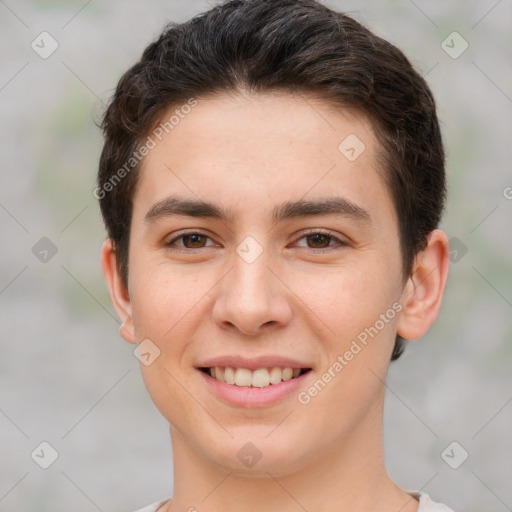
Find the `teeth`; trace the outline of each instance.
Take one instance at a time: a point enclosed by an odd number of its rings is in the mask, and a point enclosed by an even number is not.
[[[269,386],[270,382],[270,376],[268,370],[264,368],[265,369],[259,369],[255,370],[252,374],[252,378],[251,382],[253,387],[260,387],[258,388]]]
[[[251,386],[251,371],[247,369],[242,368],[238,368],[235,373],[235,384],[238,386]]]
[[[224,371],[224,378],[226,383],[229,384],[235,384],[235,371],[234,369],[230,367],[226,367]]]
[[[215,375],[213,375],[216,379],[221,381],[224,382],[224,373],[223,373],[221,368],[217,366],[217,367],[213,368],[215,369]]]
[[[273,367],[270,372],[270,383],[272,384],[276,384],[280,383],[282,379],[281,380],[282,373],[281,368],[277,367]]]
[[[278,367],[266,368],[261,368],[253,371],[244,368],[221,367],[217,366],[209,369],[209,374],[215,379],[228,384],[243,387],[256,387],[260,388],[281,383],[282,381],[286,381],[299,376],[301,369],[299,368],[293,369],[289,367],[283,368]]]

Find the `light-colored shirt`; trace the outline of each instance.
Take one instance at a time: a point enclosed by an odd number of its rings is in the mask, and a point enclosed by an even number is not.
[[[427,494],[420,492],[410,491],[406,491],[412,495],[419,500],[419,507],[417,512],[455,512],[445,505],[434,501]],[[155,512],[166,503],[169,499],[165,499],[138,510],[135,512]]]

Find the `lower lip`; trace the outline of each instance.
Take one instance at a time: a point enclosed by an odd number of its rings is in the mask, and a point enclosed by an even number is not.
[[[216,379],[201,370],[198,370],[205,382],[217,397],[230,404],[241,407],[264,407],[275,403],[293,393],[297,393],[304,381],[312,372],[311,370],[295,378],[276,384],[272,384],[263,388],[239,386],[227,384]]]

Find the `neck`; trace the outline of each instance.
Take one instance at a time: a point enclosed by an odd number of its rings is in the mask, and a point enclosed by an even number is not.
[[[278,510],[282,512],[296,512],[300,510],[330,512],[348,510],[352,512],[378,512],[392,510],[404,512],[417,512],[418,501],[395,484],[386,472],[383,451],[382,421],[383,401],[350,434],[340,437],[335,445],[330,444],[303,463],[297,464],[297,470],[278,476],[270,470],[255,471],[253,476],[241,475],[235,470],[223,468],[200,455],[177,430],[171,427],[174,468],[174,493],[172,499],[163,510],[167,512],[183,511],[196,512],[237,512],[241,509],[248,512],[260,512],[264,510]]]

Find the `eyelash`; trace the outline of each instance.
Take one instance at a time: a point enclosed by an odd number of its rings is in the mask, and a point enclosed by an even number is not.
[[[322,235],[326,236],[332,240],[336,241],[339,245],[338,247],[330,246],[323,248],[318,248],[304,247],[305,249],[316,252],[321,251],[325,252],[328,251],[342,248],[350,245],[348,242],[341,240],[331,232],[317,229],[303,233],[299,240],[315,235]],[[208,235],[199,231],[188,231],[190,232],[185,232],[165,243],[166,248],[183,252],[191,252],[207,248],[208,247],[190,248],[182,246],[176,246],[180,248],[174,248],[173,245],[176,241],[181,239],[186,236],[195,235],[200,235],[205,237],[211,239]]]

